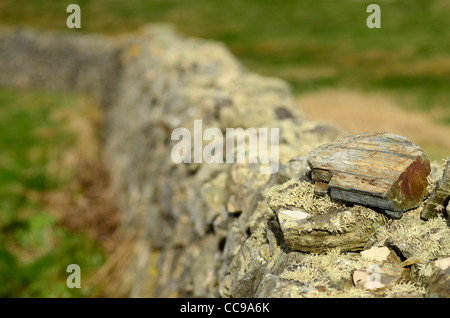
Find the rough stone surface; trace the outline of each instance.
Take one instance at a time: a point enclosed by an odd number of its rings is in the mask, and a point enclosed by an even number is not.
[[[450,227],[450,215],[448,211],[450,211],[450,158],[448,158],[444,167],[442,175],[440,179],[435,186],[433,192],[425,203],[421,215],[422,218],[427,220],[440,214],[447,213],[447,222]]]
[[[360,253],[363,259],[365,259],[369,261],[382,262],[380,263],[391,261],[391,262],[395,262],[395,261],[399,262],[399,259],[392,250],[385,246],[377,247],[379,246],[375,246],[371,248],[366,250],[365,250]]]
[[[450,290],[450,268],[447,268],[447,269],[443,271],[439,271],[435,276],[429,285],[428,284],[427,292],[426,296],[432,298],[449,298]]]
[[[419,146],[415,145],[404,137],[383,132],[371,132],[345,137],[335,142],[321,146],[313,150],[308,154],[307,159],[312,171],[312,177],[316,184],[315,193],[320,194],[325,194],[329,191],[331,198],[379,208],[386,211],[389,215],[399,218],[404,211],[417,207],[424,199],[428,185],[427,178],[431,170],[429,161]]]
[[[267,194],[269,206],[276,212],[285,241],[292,250],[314,253],[324,253],[333,248],[339,247],[342,251],[355,251],[362,250],[368,239],[374,233],[376,228],[384,224],[385,218],[380,214],[370,209],[357,205],[350,207],[334,203],[327,199],[317,197],[314,193],[313,186],[306,182],[286,182],[282,186],[273,187]]]
[[[449,202],[446,209],[447,215],[447,224],[450,228],[450,202]]]
[[[362,270],[358,270],[353,273],[353,281],[356,287],[364,289],[373,290],[381,289],[391,287],[398,283],[402,277],[403,269],[399,268],[373,267],[371,268],[366,268]]]
[[[288,85],[280,80],[247,72],[222,44],[198,39],[180,37],[169,27],[154,24],[119,40],[95,35],[72,36],[28,30],[0,32],[0,82],[7,85],[43,87],[91,94],[98,99],[104,110],[104,158],[109,168],[122,214],[123,228],[134,236],[133,265],[123,279],[132,297],[377,297],[425,296],[425,288],[429,287],[429,295],[433,295],[434,260],[450,256],[448,240],[450,230],[440,216],[426,221],[420,219],[420,208],[405,212],[402,219],[384,222],[385,216],[369,208],[335,202],[328,197],[311,196],[309,200],[300,200],[281,189],[285,186],[309,182],[305,156],[315,148],[345,135],[339,128],[309,121],[294,102]],[[227,128],[250,127],[279,128],[279,171],[271,176],[258,174],[260,164],[175,164],[171,159],[172,142],[171,133],[176,127],[185,127],[193,134],[195,119],[202,119],[203,129],[215,127],[223,131]],[[402,268],[401,280],[377,292],[354,287],[353,272],[369,270],[371,263],[389,269]],[[327,245],[310,239],[305,246],[322,254],[295,251],[293,243],[304,234],[312,236],[321,229],[327,231]],[[402,265],[392,257],[385,260],[363,258],[364,252],[374,247],[386,247],[407,262]],[[295,234],[293,222],[287,219],[293,215],[301,222],[302,235]],[[354,224],[359,224],[365,235],[357,235],[358,229]],[[290,241],[285,234],[290,232],[295,240]]]

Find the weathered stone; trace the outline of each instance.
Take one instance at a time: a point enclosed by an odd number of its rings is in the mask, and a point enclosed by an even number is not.
[[[401,267],[406,267],[410,266],[414,264],[417,264],[421,262],[421,259],[420,259],[416,257],[411,257],[407,259],[400,264]]]
[[[264,186],[269,180],[271,176],[270,174],[260,174],[260,166],[256,164],[232,164],[230,171],[230,177],[228,183],[228,190],[230,194],[227,203],[227,211],[231,213],[240,213],[249,208],[253,198],[253,193],[257,193],[258,187]]]
[[[443,170],[442,177],[437,183],[435,187],[433,192],[425,203],[422,211],[421,216],[423,219],[427,220],[438,215],[444,213],[447,203],[447,210],[450,210],[450,158],[449,158]],[[450,223],[449,213],[447,211],[447,222]]]
[[[239,228],[238,220],[234,218],[228,229],[228,234],[226,237],[223,249],[223,253],[224,263],[228,266],[238,253],[240,248],[245,241],[245,235]]]
[[[260,284],[255,294],[255,297],[260,298],[294,298],[305,297],[308,293],[312,291],[313,289],[303,285],[298,282],[280,277],[281,276],[270,274],[270,273],[265,275]]]
[[[368,290],[373,297],[386,297],[390,298],[407,297],[423,297],[424,290],[413,283],[409,282],[409,268],[404,268],[400,265],[400,259],[390,250],[385,247],[369,249],[362,257],[368,265],[366,267],[354,271],[352,276],[355,287],[359,289]]]
[[[420,218],[420,207],[406,213],[402,219],[390,222],[383,226],[371,237],[366,246],[365,249],[375,246],[386,246],[393,250],[397,254],[402,257],[403,260],[417,258],[423,263],[441,257],[450,255],[450,229],[447,227],[444,219],[440,217],[431,219],[429,221],[425,221]]]
[[[399,264],[400,260],[396,254],[391,250],[387,247],[384,246],[378,247],[375,246],[367,250],[365,250],[360,253],[362,258],[371,261],[379,263],[395,263]]]
[[[264,250],[261,250],[261,244],[252,240],[247,240],[240,249],[238,253],[231,263],[229,267],[231,274],[230,295],[235,298],[238,297],[253,297],[260,283],[266,272],[267,264],[267,260],[264,256]]]
[[[278,183],[282,183],[286,182],[291,179],[299,179],[305,176],[310,170],[309,166],[306,160],[306,157],[295,157],[290,160],[285,164],[280,166],[280,168],[278,172],[274,174],[274,178],[276,178]]]
[[[446,269],[450,267],[450,257],[445,257],[447,258],[441,258],[434,261],[434,265],[441,270],[448,270]]]
[[[400,281],[401,277],[402,277],[403,269],[399,268],[394,268],[375,266],[361,270],[358,270],[353,273],[353,280],[355,287],[364,289],[373,290],[386,288],[391,287]]]
[[[267,194],[269,206],[276,212],[284,239],[289,247],[293,250],[315,253],[323,253],[332,248],[338,247],[343,251],[356,251],[362,249],[370,236],[374,232],[376,227],[384,223],[384,216],[368,208],[361,206],[346,207],[332,202],[325,197],[319,197],[314,194],[313,185],[306,182],[301,182],[293,180],[282,185],[271,188]]]
[[[292,264],[286,267],[280,275],[283,278],[291,280],[300,283],[300,289],[303,297],[357,297],[368,296],[368,293],[354,288],[352,280],[352,272],[356,269],[362,268],[366,262],[356,253],[340,253],[339,249],[334,249],[322,254],[307,254]]]
[[[428,227],[427,224],[417,224],[415,228],[414,227],[399,229],[399,235],[395,235],[395,229],[392,229],[392,234],[385,242],[385,244],[395,250],[401,255],[406,258],[417,258],[424,262],[437,257],[446,256],[449,251],[450,237],[450,232],[443,228],[442,225]],[[433,230],[429,230],[431,227]]]
[[[450,202],[449,202],[446,209],[447,213],[447,217],[446,220],[447,220],[446,222],[449,227],[450,227]]]
[[[382,224],[383,220],[377,213],[360,206],[357,206],[343,210],[336,210],[323,214],[312,214],[299,210],[279,210],[278,217],[284,236],[285,241],[292,250],[314,253],[323,253],[330,249],[338,247],[343,251],[355,251],[362,250],[368,239],[375,231],[376,226]]]
[[[377,261],[381,262],[386,260],[390,253],[390,252],[389,248],[385,247],[373,247],[368,250],[363,251],[360,253],[363,258],[370,260]]]
[[[449,298],[450,292],[450,267],[445,268],[447,269],[440,270],[435,274],[434,274],[432,279],[426,290],[426,297],[433,298]]]
[[[404,137],[382,132],[372,132],[359,134],[342,138],[335,142],[321,146],[313,150],[306,156],[312,171],[312,179],[317,182],[317,193],[322,194],[326,192],[328,184],[330,196],[334,199],[365,205],[385,210],[387,214],[397,218],[401,217],[402,212],[417,207],[422,201],[426,193],[427,185],[427,177],[430,172],[430,163],[421,149]]]
[[[440,257],[434,260],[425,261],[421,260],[420,262],[415,263],[410,266],[411,271],[410,272],[410,280],[424,287],[428,287],[431,283],[440,273],[445,272],[449,267],[450,257]]]

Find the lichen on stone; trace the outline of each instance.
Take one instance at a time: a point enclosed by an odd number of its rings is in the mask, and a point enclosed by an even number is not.
[[[338,289],[330,288],[324,291],[322,291],[316,290],[312,291],[310,296],[316,298],[366,298],[375,297],[371,293],[363,289],[361,289],[354,287],[350,287],[344,290],[340,289]]]
[[[445,219],[439,217],[424,221],[420,219],[418,208],[416,211],[411,211],[405,214],[402,220],[397,220],[389,223],[379,229],[375,234],[377,241],[386,244],[394,245],[405,258],[414,256],[424,262],[434,259],[438,257],[450,255],[450,230],[447,226]]]
[[[292,179],[280,185],[276,185],[270,188],[265,194],[268,203],[271,208],[276,211],[282,207],[291,207],[304,209],[306,211],[315,214],[321,214],[326,213],[331,209],[336,209],[342,207],[342,205],[333,201],[327,196],[318,196],[314,194],[314,186],[308,182]]]
[[[313,253],[325,253],[328,249],[339,247],[343,251],[357,251],[362,249],[371,235],[386,221],[385,216],[369,208],[358,205],[348,206],[340,202],[333,201],[329,196],[319,196],[315,194],[313,185],[308,182],[292,179],[282,184],[271,187],[265,194],[268,205],[276,213],[285,241],[291,250]]]
[[[422,297],[424,296],[426,291],[424,287],[420,286],[417,285],[411,282],[402,282],[395,284],[389,288],[385,291],[384,290],[383,296],[387,298],[391,298],[402,297],[400,298],[409,297]]]
[[[432,262],[427,262],[425,263],[421,263],[417,264],[417,273],[420,279],[425,279],[435,274],[437,270],[436,269],[433,265]]]
[[[331,283],[338,283],[342,280],[346,280],[351,281],[351,274],[353,270],[362,268],[368,264],[356,254],[341,254],[339,247],[334,249],[330,249],[326,254],[307,254],[301,262],[292,266],[282,273],[281,277],[294,280],[303,283],[307,283],[314,287],[320,286]]]

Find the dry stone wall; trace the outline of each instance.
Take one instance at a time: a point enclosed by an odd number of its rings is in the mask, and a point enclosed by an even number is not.
[[[281,227],[295,222],[290,211],[307,205],[321,207],[326,199],[315,196],[307,176],[309,168],[305,157],[311,149],[345,135],[338,127],[309,121],[294,101],[288,85],[279,79],[264,77],[247,71],[221,43],[178,36],[168,25],[153,25],[144,27],[134,34],[117,39],[93,35],[71,36],[27,30],[5,30],[0,35],[0,83],[17,86],[35,86],[90,94],[96,98],[104,110],[104,157],[111,175],[123,218],[123,228],[134,236],[133,265],[125,278],[132,296],[183,297],[260,297],[411,296],[442,295],[443,287],[433,282],[437,274],[448,278],[449,230],[441,217],[427,222],[420,220],[420,208],[406,212],[401,220],[393,220],[366,207],[350,205],[323,217],[300,237],[314,237],[307,252],[291,249],[296,243],[287,244]],[[212,126],[223,132],[228,128],[279,128],[279,170],[274,174],[261,174],[259,164],[193,163],[174,163],[170,155],[175,142],[170,138],[174,128],[185,127],[194,135],[194,120],[202,120],[203,131]],[[376,288],[365,283],[375,265],[381,278]],[[429,238],[429,246],[422,248],[419,240]],[[355,233],[367,224],[369,230],[362,235]],[[347,252],[340,250],[340,241],[350,247]],[[377,256],[378,249],[382,249],[384,257]],[[404,231],[410,225],[415,231]],[[348,242],[355,236],[358,242]]]

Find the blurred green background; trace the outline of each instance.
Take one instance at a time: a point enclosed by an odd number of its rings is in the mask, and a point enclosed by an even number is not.
[[[290,83],[301,107],[314,119],[330,119],[352,132],[367,129],[386,129],[405,135],[420,145],[431,159],[439,161],[450,154],[450,0],[393,0],[375,1],[353,0],[329,1],[305,0],[282,1],[268,0],[127,0],[66,1],[56,0],[0,0],[0,25],[27,26],[84,33],[95,32],[114,34],[133,32],[143,24],[155,22],[173,23],[180,34],[216,40],[224,43],[250,71],[282,78]],[[105,256],[98,244],[81,230],[73,231],[61,225],[42,198],[49,191],[77,192],[71,186],[70,173],[62,179],[45,169],[53,157],[71,147],[71,136],[49,115],[55,107],[80,104],[80,97],[60,93],[0,88],[0,296],[92,296],[92,291],[76,292],[65,288],[66,266],[75,261],[66,254],[75,255],[82,268],[96,268],[105,263]],[[68,30],[66,26],[66,8],[72,2],[81,6],[81,30]],[[372,2],[381,6],[381,29],[368,29],[366,8]],[[36,127],[48,127],[56,132],[44,138],[36,134]],[[40,155],[30,156],[30,149],[35,149]]]

